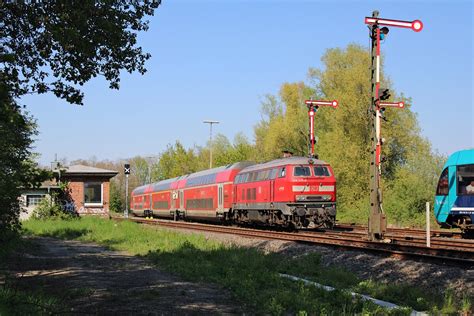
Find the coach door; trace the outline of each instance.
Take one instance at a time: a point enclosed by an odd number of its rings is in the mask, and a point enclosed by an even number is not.
[[[224,207],[223,204],[224,197],[223,196],[223,184],[219,184],[218,187],[218,210],[221,211],[222,211]]]
[[[180,210],[184,211],[185,207],[184,202],[184,192],[183,190],[179,190],[179,198],[180,206]]]

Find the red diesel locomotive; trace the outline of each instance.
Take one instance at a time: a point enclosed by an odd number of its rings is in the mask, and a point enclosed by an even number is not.
[[[239,223],[255,223],[276,226],[301,228],[310,226],[331,228],[335,224],[336,208],[336,181],[331,167],[323,161],[311,158],[297,157],[289,157],[261,164],[241,162],[226,166],[203,171],[139,187],[132,191],[130,208],[135,216],[152,216],[177,219],[182,218],[193,220],[214,220]]]

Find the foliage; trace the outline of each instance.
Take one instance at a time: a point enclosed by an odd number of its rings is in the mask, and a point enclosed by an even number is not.
[[[269,95],[262,104],[263,119],[255,126],[256,148],[262,160],[278,158],[282,150],[290,150],[301,156],[307,153],[307,110],[303,101],[310,96],[331,100],[338,99],[340,106],[336,109],[322,107],[318,109],[315,120],[315,133],[318,140],[316,148],[319,158],[331,164],[334,170],[338,183],[338,220],[366,222],[368,214],[370,143],[371,128],[367,110],[370,104],[369,55],[363,47],[356,45],[350,45],[344,49],[329,49],[322,58],[325,70],[310,69],[309,74],[310,87],[303,83],[285,83],[281,86],[279,97]],[[385,210],[388,214],[389,221],[401,223],[421,222],[423,215],[425,202],[432,200],[439,171],[444,158],[432,152],[429,142],[421,136],[416,117],[409,104],[405,109],[387,109],[386,114],[387,121],[383,123],[382,135],[385,139],[383,154],[386,158],[383,168],[383,182],[385,189]],[[398,96],[382,72],[382,86],[390,89],[396,98],[411,103],[402,95]]]
[[[110,88],[118,89],[120,80],[119,76],[122,69],[130,72],[137,71],[142,74],[146,72],[144,64],[150,55],[143,52],[141,47],[137,47],[137,32],[148,30],[148,22],[141,20],[148,15],[152,15],[161,1],[139,2],[111,2],[103,1],[55,2],[45,1],[39,2],[3,1],[0,5],[0,37],[2,41],[0,48],[0,61],[2,65],[0,72],[0,81],[11,87],[13,96],[17,97],[29,93],[45,93],[51,91],[58,97],[65,99],[70,103],[83,104],[83,95],[78,88],[91,79],[100,75],[110,82]]]
[[[117,213],[122,213],[124,209],[124,205],[125,203],[122,199],[121,193],[115,181],[110,182],[110,211]]]
[[[57,194],[52,193],[52,196],[43,198],[36,207],[32,215],[36,219],[42,220],[49,219],[67,219],[78,218],[77,214],[75,213],[64,210],[58,202]]]
[[[36,129],[35,121],[24,111],[16,103],[13,99],[9,87],[0,82],[0,159],[1,163],[0,174],[0,242],[4,242],[7,239],[11,238],[12,234],[20,227],[19,216],[21,209],[18,199],[20,195],[22,187],[32,187],[38,184],[45,179],[52,176],[48,172],[38,169],[31,153],[32,139],[36,134]]]
[[[150,56],[136,46],[137,32],[148,30],[148,22],[142,20],[146,16],[152,14],[161,1],[141,2],[117,2],[95,1],[67,2],[43,1],[38,2],[2,1],[0,5],[0,95],[0,158],[2,165],[0,169],[0,241],[4,240],[7,234],[18,229],[20,208],[17,200],[21,187],[34,187],[52,175],[39,169],[34,161],[34,156],[31,152],[32,138],[37,134],[35,122],[27,113],[18,106],[15,100],[26,94],[51,92],[70,103],[83,104],[83,93],[77,88],[96,76],[103,76],[110,84],[110,88],[119,89],[120,70],[145,72],[144,63]]]

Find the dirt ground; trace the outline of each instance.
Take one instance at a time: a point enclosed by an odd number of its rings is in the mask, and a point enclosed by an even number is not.
[[[36,237],[31,239],[36,246],[11,260],[8,264],[15,283],[19,288],[40,291],[61,298],[63,308],[55,312],[70,314],[160,315],[227,314],[242,314],[243,310],[231,297],[230,293],[216,286],[186,282],[178,278],[151,266],[146,260],[119,252],[111,251],[95,244]]]

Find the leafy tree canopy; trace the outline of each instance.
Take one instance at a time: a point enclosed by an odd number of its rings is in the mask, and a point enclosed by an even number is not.
[[[13,1],[0,3],[0,80],[9,86],[14,98],[29,93],[43,93],[51,91],[58,97],[75,104],[83,104],[83,94],[78,87],[96,76],[103,76],[110,84],[110,88],[119,89],[121,69],[131,72],[145,73],[144,62],[151,57],[137,46],[137,32],[148,30],[148,21],[142,19],[154,13],[154,9],[158,7],[161,1],[87,1],[47,1],[31,2]]]

